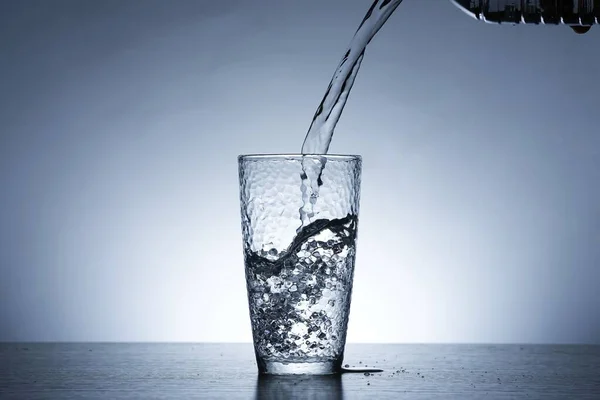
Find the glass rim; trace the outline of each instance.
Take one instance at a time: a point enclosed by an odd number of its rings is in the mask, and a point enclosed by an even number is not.
[[[312,154],[290,153],[283,153],[279,154],[275,153],[271,154],[266,153],[264,154],[248,154],[238,155],[238,161],[249,160],[301,160],[305,158],[326,158],[327,160],[338,161],[345,161],[362,160],[362,156],[358,155],[332,154]]]

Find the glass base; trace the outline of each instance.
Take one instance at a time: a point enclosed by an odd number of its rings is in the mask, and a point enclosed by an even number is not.
[[[314,362],[283,362],[267,360],[258,360],[259,374],[276,375],[326,375],[337,374],[341,372],[341,361],[333,361],[333,360]]]

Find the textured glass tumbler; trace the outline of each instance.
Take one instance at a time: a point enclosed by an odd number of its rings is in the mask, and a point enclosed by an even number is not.
[[[352,291],[360,194],[361,156],[320,155],[245,155],[239,157],[240,194],[245,268],[253,340],[259,372],[263,374],[333,374],[341,371]]]

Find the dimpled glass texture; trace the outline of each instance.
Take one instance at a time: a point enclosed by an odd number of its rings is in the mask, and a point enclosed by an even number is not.
[[[360,193],[361,161],[360,156],[274,155],[239,156],[240,195],[245,268],[250,314],[254,345],[259,372],[263,374],[328,374],[340,372],[345,344],[353,280]],[[303,220],[301,210],[306,214]]]

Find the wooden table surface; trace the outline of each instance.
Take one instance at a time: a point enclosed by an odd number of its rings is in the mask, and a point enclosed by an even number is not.
[[[46,344],[0,343],[0,399],[11,399],[278,399],[477,399],[486,398],[509,399],[600,399],[600,346],[482,345],[347,345],[345,361],[349,366],[382,368],[385,372],[368,375],[361,373],[345,373],[338,376],[320,377],[299,376],[277,377],[258,377],[251,344],[126,344],[74,343]]]

